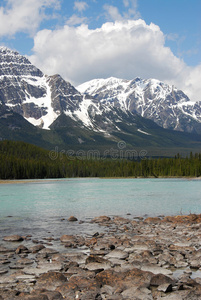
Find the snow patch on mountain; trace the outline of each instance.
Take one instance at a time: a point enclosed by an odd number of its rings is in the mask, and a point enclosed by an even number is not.
[[[126,80],[112,77],[107,79],[94,79],[78,86],[77,89],[83,94],[87,94],[107,105],[121,108],[124,112],[128,111],[134,114],[138,114],[144,117],[152,120],[160,126],[171,129],[192,132],[194,129],[194,121],[201,123],[201,102],[192,102],[184,93],[173,86],[171,86],[156,79],[146,79],[136,78],[133,80]]]
[[[82,121],[82,122],[86,127],[90,127],[92,128],[94,127],[90,119],[89,114],[89,106],[92,105],[92,101],[89,99],[85,99],[87,98],[83,97],[83,101],[82,101],[78,110],[74,111],[73,115],[75,115],[78,119]]]
[[[140,129],[137,129],[137,131],[143,134],[148,135],[152,135]]]

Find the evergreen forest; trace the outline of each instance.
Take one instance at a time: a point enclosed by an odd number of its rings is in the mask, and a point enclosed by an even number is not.
[[[9,179],[32,179],[55,178],[86,177],[156,177],[197,177],[201,176],[201,154],[196,153],[196,154],[191,153],[186,157],[182,157],[178,154],[171,158],[145,158],[142,160],[117,159],[107,158],[92,159],[73,157],[67,157],[66,155],[46,150],[25,142],[11,141],[4,140],[0,142],[0,179],[4,180]]]

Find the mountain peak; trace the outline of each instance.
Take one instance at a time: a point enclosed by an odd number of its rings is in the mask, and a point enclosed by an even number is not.
[[[7,54],[11,54],[20,55],[18,52],[9,48],[4,46],[0,46],[0,53]]]
[[[142,79],[138,77],[132,80],[119,79],[117,78],[111,77],[106,79],[98,79],[87,82],[77,87],[80,92],[84,94],[88,94],[103,103],[108,104],[108,106],[119,107],[124,111],[127,111],[133,114],[137,114],[143,117],[150,119],[162,127],[181,131],[194,132],[197,122],[201,124],[201,108],[200,104],[193,103],[182,91],[178,90],[173,86],[167,84],[156,79]]]
[[[41,127],[44,129],[49,129],[56,119],[63,115],[72,120],[80,126],[89,130],[103,133],[109,136],[113,131],[121,132],[121,123],[129,127],[131,123],[135,126],[133,122],[137,115],[153,121],[164,128],[190,132],[197,132],[201,127],[201,108],[200,104],[191,102],[187,96],[182,92],[171,86],[156,79],[144,79],[137,77],[132,80],[122,79],[114,77],[94,79],[81,85],[76,88],[66,81],[58,74],[51,76],[45,75],[31,63],[28,59],[17,52],[4,47],[0,47],[0,103],[7,108],[19,114],[35,126]],[[137,128],[143,132],[147,132],[147,128]]]
[[[20,55],[18,52],[5,47],[0,47],[0,76],[38,76],[42,78],[43,74],[39,69],[32,65],[30,61],[24,56]]]

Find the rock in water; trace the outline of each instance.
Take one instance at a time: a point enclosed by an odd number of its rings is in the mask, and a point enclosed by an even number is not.
[[[68,221],[73,222],[78,221],[78,219],[76,217],[72,216],[68,218]]]
[[[9,235],[11,236],[7,236],[3,238],[4,241],[15,242],[19,242],[25,240],[21,237],[23,236],[15,235]]]

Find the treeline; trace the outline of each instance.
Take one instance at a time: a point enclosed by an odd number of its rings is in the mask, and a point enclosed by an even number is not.
[[[7,141],[0,141],[0,179],[26,179],[49,178],[82,177],[158,177],[162,176],[167,177],[181,177],[186,176],[193,177],[197,177],[201,176],[201,154],[190,154],[189,157],[183,158],[178,154],[173,158],[144,159],[140,161],[124,159],[112,159],[108,158],[92,159],[69,157],[48,151],[38,147],[23,142]]]

